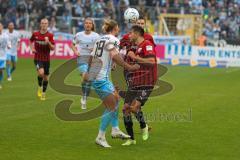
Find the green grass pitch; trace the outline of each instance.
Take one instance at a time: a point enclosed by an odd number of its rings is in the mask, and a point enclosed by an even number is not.
[[[137,145],[128,147],[120,146],[124,141],[111,139],[109,130],[107,133],[107,138],[109,142],[113,147],[110,149],[104,149],[94,144],[94,141],[98,131],[99,119],[83,122],[69,122],[63,121],[57,118],[54,112],[55,104],[64,98],[74,99],[74,103],[72,109],[73,112],[81,112],[80,105],[80,100],[79,96],[64,95],[56,92],[49,88],[47,94],[47,100],[43,102],[36,97],[36,75],[34,66],[32,60],[26,60],[20,59],[18,63],[16,72],[14,73],[12,82],[7,82],[5,77],[2,90],[0,90],[0,160],[122,160],[187,160],[239,160],[240,156],[240,118],[240,69],[232,68],[227,69],[177,66],[173,67],[168,66],[168,72],[161,78],[166,81],[171,83],[174,87],[172,91],[165,95],[149,99],[144,109],[145,113],[150,116],[149,123],[153,128],[150,134],[150,139],[145,142],[142,141],[138,123],[134,123],[136,135]],[[191,118],[186,121],[163,117],[153,118],[158,114],[162,115],[175,114],[184,115]],[[73,71],[69,76],[66,81],[73,84],[80,85],[80,78],[77,71]],[[89,98],[89,106],[94,106],[100,103],[99,99]],[[56,60],[51,63],[52,71],[64,61]],[[120,118],[121,129],[125,131],[123,125],[122,119]]]

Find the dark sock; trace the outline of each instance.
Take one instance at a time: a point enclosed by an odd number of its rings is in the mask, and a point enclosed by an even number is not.
[[[88,97],[90,93],[91,89],[91,84],[92,83],[88,82],[86,84],[86,96]]]
[[[146,127],[146,123],[144,119],[143,113],[144,112],[140,111],[136,113],[135,116],[138,121],[140,124],[140,128],[142,129]]]
[[[131,139],[134,140],[134,139],[133,124],[131,115],[124,115],[124,124],[127,132],[130,137],[131,135]]]
[[[42,87],[43,79],[43,78],[38,76],[38,83],[39,87]]]
[[[46,92],[48,84],[48,81],[43,81],[43,92]]]
[[[15,71],[16,67],[12,67],[11,70],[11,74]]]
[[[85,98],[89,96],[91,88],[89,87],[91,87],[91,83],[89,82],[83,82],[82,85],[82,91],[83,95]]]

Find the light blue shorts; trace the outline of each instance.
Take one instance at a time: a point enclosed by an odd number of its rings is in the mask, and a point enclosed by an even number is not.
[[[7,54],[7,61],[16,62],[17,62],[17,58],[18,60],[17,55],[15,55]]]
[[[107,80],[96,80],[92,82],[92,86],[95,90],[99,97],[103,100],[108,96],[111,94],[113,94],[115,90],[114,86],[110,80],[106,79]]]
[[[6,60],[0,60],[0,69],[6,68]]]

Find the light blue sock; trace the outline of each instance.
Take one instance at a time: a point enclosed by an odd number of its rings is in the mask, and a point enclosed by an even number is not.
[[[11,67],[8,63],[6,67],[7,76],[10,77],[11,75]]]
[[[114,128],[119,126],[118,116],[119,110],[119,101],[118,101],[115,109],[116,109],[114,113],[113,111],[113,118],[111,122],[112,126],[113,128],[114,126]]]
[[[100,125],[100,131],[105,132],[107,128],[112,120],[114,112],[113,112],[108,109],[107,108],[103,114]]]

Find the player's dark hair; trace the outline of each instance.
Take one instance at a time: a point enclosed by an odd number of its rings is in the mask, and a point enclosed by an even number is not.
[[[90,30],[95,31],[95,23],[93,19],[89,17],[87,17],[84,19],[84,23],[88,20],[90,20],[92,23],[92,29]]]
[[[118,26],[117,22],[115,20],[107,19],[108,20],[104,20],[104,23],[102,29],[105,33],[109,33],[109,32],[113,31],[113,29],[117,26]]]
[[[140,15],[138,19],[139,20],[144,20],[145,22],[145,19],[143,15]]]
[[[8,25],[12,23],[14,24],[14,22],[12,21],[10,21],[9,20]]]
[[[40,19],[40,23],[44,20],[46,20],[49,24],[49,19],[45,17]]]
[[[138,33],[139,33],[139,35],[143,37],[144,35],[144,30],[141,26],[135,25],[133,27],[132,25],[131,31]]]

